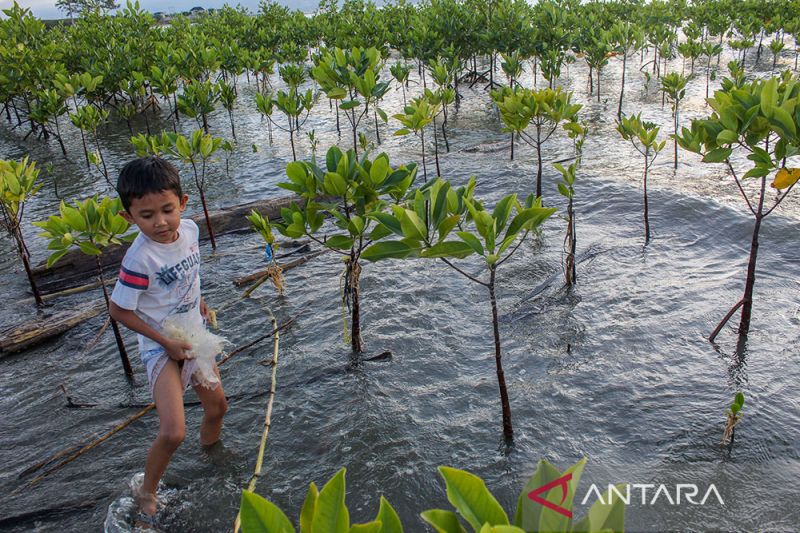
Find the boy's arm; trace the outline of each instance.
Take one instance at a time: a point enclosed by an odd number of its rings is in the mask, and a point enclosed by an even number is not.
[[[184,342],[172,339],[163,335],[147,324],[133,311],[125,309],[119,306],[112,299],[109,306],[109,313],[112,318],[133,331],[149,338],[163,346],[168,356],[174,360],[180,361],[188,358],[187,351],[191,350],[192,346]]]

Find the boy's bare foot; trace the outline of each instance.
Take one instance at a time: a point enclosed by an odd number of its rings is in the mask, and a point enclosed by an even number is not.
[[[138,473],[131,480],[130,486],[133,497],[139,511],[135,520],[137,527],[155,529],[155,516],[157,512],[157,498],[155,494],[144,491],[142,487],[143,475]]]

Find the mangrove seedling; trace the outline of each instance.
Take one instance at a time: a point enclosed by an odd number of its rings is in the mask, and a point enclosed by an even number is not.
[[[379,81],[383,63],[379,49],[373,47],[364,49],[355,47],[351,51],[338,48],[322,52],[316,59],[311,75],[330,99],[337,101],[337,118],[339,109],[343,110],[352,128],[353,149],[357,158],[358,154],[358,126],[369,111],[371,106],[376,106],[375,112],[386,122],[388,118],[385,112],[377,106],[378,101],[389,91],[390,81]],[[361,112],[355,111],[359,106],[363,106]]]
[[[35,281],[30,264],[30,253],[26,245],[21,227],[25,206],[27,199],[37,193],[41,186],[36,183],[40,171],[36,167],[36,163],[26,157],[19,161],[9,160],[0,160],[0,213],[2,213],[2,229],[15,241],[17,254],[22,262],[37,305],[43,305],[43,301]]]
[[[345,503],[345,477],[346,469],[342,467],[319,491],[315,483],[310,484],[299,514],[299,524],[301,533],[320,532],[404,533],[399,516],[385,497],[381,496],[378,513],[374,520],[361,524],[350,524],[350,512]],[[255,493],[245,490],[242,494],[240,509],[242,533],[296,533],[293,523],[279,507]]]
[[[438,470],[445,483],[448,500],[458,513],[449,510],[431,509],[421,513],[421,517],[437,531],[449,533],[467,532],[461,520],[463,519],[474,533],[526,533],[539,532],[560,533],[575,532],[598,533],[602,531],[623,533],[624,529],[625,505],[622,495],[626,491],[621,484],[602,492],[584,517],[579,520],[573,520],[572,510],[579,483],[586,461],[585,457],[563,472],[547,461],[541,459],[534,474],[527,482],[518,496],[516,509],[512,523],[508,515],[480,477],[463,470],[442,466]],[[542,490],[550,486],[550,490]]]
[[[785,43],[779,39],[773,39],[770,43],[769,48],[772,53],[773,57],[772,69],[775,70],[777,63],[778,58],[780,54],[785,47]]]
[[[622,111],[626,77],[627,58],[630,54],[634,54],[643,47],[645,39],[644,32],[641,28],[628,22],[619,22],[612,27],[610,36],[614,48],[622,58],[622,73],[617,115],[619,121],[622,117]]]
[[[233,116],[233,110],[237,95],[235,87],[224,82],[225,81],[220,81],[218,85],[219,97],[222,104],[228,113],[231,127],[231,131],[233,140],[236,141],[235,126]]]
[[[745,401],[744,394],[741,392],[737,392],[733,401],[726,412],[726,422],[721,443],[722,446],[732,445],[734,437],[735,427],[741,420],[742,416],[740,413]]]
[[[295,203],[281,210],[282,221],[271,223],[281,234],[294,239],[305,236],[342,256],[345,263],[343,277],[342,306],[350,310],[350,341],[353,351],[358,354],[363,352],[360,316],[360,282],[362,254],[368,246],[378,244],[392,232],[375,223],[375,216],[388,208],[389,202],[397,203],[404,197],[416,178],[416,164],[391,168],[387,154],[381,154],[371,161],[365,152],[359,160],[352,149],[344,152],[335,146],[328,150],[323,166],[319,166],[316,161],[288,163],[285,171],[290,181],[277,184],[301,196],[304,202],[302,207]],[[324,238],[318,236],[326,216],[332,216],[337,232]]]
[[[177,98],[177,106],[181,113],[197,120],[199,126],[201,126],[205,134],[209,134],[208,116],[215,108],[215,104],[220,99],[220,94],[218,85],[209,81],[200,81],[194,80],[184,86],[184,92]]]
[[[102,254],[106,247],[132,241],[136,236],[136,232],[126,234],[130,227],[127,221],[119,214],[123,208],[120,200],[107,197],[100,199],[96,195],[83,201],[77,201],[73,206],[61,201],[58,215],[52,215],[45,221],[32,223],[43,230],[39,235],[49,241],[48,249],[54,251],[47,259],[47,267],[51,267],[73,247],[90,256],[94,256],[98,280],[102,289],[107,309],[110,302],[103,271]],[[134,376],[117,322],[109,317],[116,341],[124,372],[129,379]]]
[[[586,126],[578,123],[574,122],[564,126],[569,132],[574,141],[577,154],[576,160],[566,168],[557,162],[552,165],[561,174],[563,181],[557,184],[559,193],[567,199],[566,221],[567,229],[563,245],[564,261],[565,283],[571,286],[576,282],[576,265],[575,261],[576,251],[576,222],[574,210],[574,188],[577,171],[581,163],[581,154],[587,131]]]
[[[572,93],[562,91],[561,87],[554,89],[546,88],[533,90],[518,86],[515,90],[507,87],[492,92],[491,95],[500,112],[501,118],[506,127],[504,131],[517,133],[518,137],[536,149],[537,159],[536,188],[536,196],[541,198],[542,192],[541,182],[543,170],[542,153],[542,146],[546,143],[561,124],[575,121],[582,106],[571,102]],[[529,126],[534,129],[533,135],[527,131]]]
[[[109,112],[90,104],[77,108],[76,113],[70,113],[69,116],[72,123],[83,132],[92,134],[96,149],[94,153],[89,153],[84,139],[84,149],[87,162],[94,164],[98,167],[102,166],[101,170],[108,184],[113,188],[105,162],[100,146],[97,133],[98,127],[108,119]]]
[[[278,90],[276,98],[272,98],[272,94],[256,93],[256,104],[260,113],[268,119],[271,124],[280,129],[289,133],[290,142],[292,150],[293,161],[297,160],[295,145],[295,132],[305,123],[314,104],[315,96],[310,88],[304,94],[291,89],[288,93],[282,90]],[[283,127],[273,120],[272,113],[276,107],[283,113],[287,120],[287,127]],[[300,118],[305,114],[301,122]]]
[[[673,134],[674,146],[674,168],[677,169],[678,161],[678,145],[677,138],[679,127],[679,106],[680,102],[685,96],[685,89],[688,79],[677,72],[674,72],[661,77],[661,90],[668,98],[672,105],[672,114],[674,130]]]
[[[427,176],[425,146],[424,128],[431,123],[439,110],[439,106],[431,102],[429,98],[424,95],[412,100],[408,105],[404,107],[404,113],[392,115],[405,127],[395,131],[394,135],[399,136],[404,136],[413,133],[421,138],[423,177],[424,181],[427,182]]]
[[[703,55],[707,57],[706,74],[706,90],[705,97],[708,98],[709,94],[710,81],[716,78],[716,72],[712,69],[711,62],[713,57],[719,58],[723,50],[722,45],[708,41],[703,44]]]
[[[713,341],[730,318],[741,307],[741,317],[738,333],[741,347],[748,334],[751,320],[760,228],[764,219],[783,202],[800,178],[800,168],[787,166],[790,159],[800,153],[800,83],[787,72],[779,77],[743,83],[739,89],[732,83],[724,84],[708,102],[714,112],[707,118],[693,121],[690,130],[684,127],[678,141],[684,149],[703,155],[703,161],[710,163],[725,163],[755,222],[752,234],[749,259],[743,296],[726,315],[712,333],[709,340]],[[732,156],[734,151],[745,154],[752,167],[744,173],[734,167]],[[778,192],[768,207],[768,176],[772,176],[771,186]],[[745,182],[750,179],[757,181],[749,192],[745,190]]]
[[[398,62],[390,67],[390,72],[395,80],[398,82],[402,91],[404,108],[407,104],[406,95],[406,87],[408,83],[411,67],[404,63]]]
[[[268,218],[263,217],[257,210],[251,210],[251,212],[246,218],[251,224],[252,229],[262,236],[266,246],[264,255],[265,260],[268,264],[267,273],[252,286],[244,295],[249,296],[256,289],[267,280],[270,280],[280,295],[284,294],[284,284],[282,270],[276,259],[275,254],[278,248],[278,244],[273,233]]]
[[[384,230],[399,236],[403,240],[387,241],[373,244],[363,252],[363,258],[370,261],[413,256],[439,259],[469,280],[486,288],[489,294],[493,326],[496,370],[500,395],[504,436],[509,441],[514,438],[509,399],[503,368],[497,304],[495,292],[497,269],[514,255],[529,233],[555,212],[554,208],[541,208],[541,200],[530,195],[522,205],[514,193],[501,199],[491,213],[473,198],[475,179],[471,179],[467,187],[454,191],[448,182],[438,178],[427,186],[415,192],[406,206],[392,206],[392,213],[377,213],[372,216],[380,222]],[[486,280],[466,272],[450,259],[463,259],[477,253],[488,275]],[[446,240],[457,227],[460,231],[455,233],[458,239]]]
[[[617,124],[617,130],[625,141],[629,141],[642,156],[644,160],[643,185],[645,240],[647,244],[650,239],[649,212],[647,190],[647,184],[648,172],[654,161],[666,144],[666,140],[658,141],[659,126],[654,123],[641,120],[641,113],[628,118],[624,117]]]

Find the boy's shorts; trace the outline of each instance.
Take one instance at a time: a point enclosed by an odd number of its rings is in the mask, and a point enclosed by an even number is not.
[[[151,395],[154,399],[154,390],[156,382],[161,372],[170,359],[163,348],[159,347],[145,352],[141,354],[142,361],[145,366],[148,378]],[[201,384],[200,380],[194,375],[196,368],[196,362],[191,359],[185,359],[181,368],[181,382],[184,392],[189,385],[196,386]],[[213,382],[210,390],[215,390],[218,384]]]

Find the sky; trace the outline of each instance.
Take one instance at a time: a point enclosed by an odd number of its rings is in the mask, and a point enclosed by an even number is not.
[[[187,11],[195,6],[201,6],[205,8],[218,8],[226,3],[234,5],[238,4],[254,12],[258,11],[259,0],[139,0],[141,8],[152,12],[163,11],[169,13]],[[62,18],[66,16],[55,7],[55,0],[16,0],[20,6],[31,9],[32,13],[39,18],[45,19]],[[307,12],[313,12],[319,4],[319,0],[278,0],[278,3]],[[7,9],[13,5],[13,0],[0,0],[0,9]],[[117,0],[121,5],[125,5],[125,0]]]

